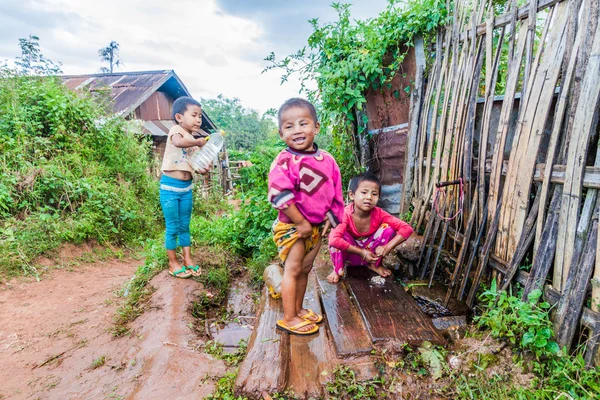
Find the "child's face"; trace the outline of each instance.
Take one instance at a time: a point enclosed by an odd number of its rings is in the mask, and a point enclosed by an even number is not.
[[[314,137],[319,133],[320,128],[320,124],[314,121],[309,110],[304,107],[291,107],[282,112],[279,131],[281,137],[284,141],[291,149],[300,151],[309,150],[313,150]]]
[[[377,183],[368,181],[363,181],[359,183],[358,187],[354,193],[351,190],[349,193],[350,198],[353,202],[355,207],[362,211],[366,212],[370,212],[377,204],[379,199],[380,193],[379,186]]]
[[[185,129],[189,132],[196,132],[200,131],[202,120],[202,111],[200,107],[196,105],[188,105],[183,115],[178,113],[175,117],[179,125]]]

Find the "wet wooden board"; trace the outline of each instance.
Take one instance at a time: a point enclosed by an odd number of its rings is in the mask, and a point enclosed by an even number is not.
[[[315,264],[315,273],[320,291],[321,299],[333,342],[338,356],[343,357],[352,355],[370,353],[372,349],[371,340],[363,323],[362,318],[350,297],[344,281],[337,284],[330,284],[327,280],[327,275],[331,272],[332,268],[331,264],[325,261],[319,255]]]
[[[235,386],[235,394],[254,398],[259,398],[262,392],[272,393],[284,390],[287,380],[287,373],[289,353],[289,335],[280,333],[276,329],[276,321],[282,317],[283,309],[281,300],[275,300],[268,296],[266,287],[262,295],[261,303],[257,315],[259,319],[248,345],[248,352],[240,367]]]
[[[346,282],[349,286],[350,292],[357,304],[358,308],[362,315],[369,333],[373,342],[386,341],[392,341],[414,345],[420,345],[423,341],[428,341],[434,344],[445,344],[446,342],[442,335],[436,330],[431,321],[420,309],[415,301],[401,286],[388,278],[384,285],[374,285],[370,283],[370,278],[377,275],[366,268],[356,267],[348,269],[349,273]]]
[[[290,350],[288,382],[288,388],[292,390],[297,397],[302,398],[321,398],[324,385],[331,374],[333,368],[328,360],[328,345],[327,340],[326,324],[324,322],[318,325],[320,328],[318,334],[307,336],[290,335]],[[308,285],[304,301],[304,307],[312,309],[315,313],[322,314],[314,274],[310,273],[309,278]]]

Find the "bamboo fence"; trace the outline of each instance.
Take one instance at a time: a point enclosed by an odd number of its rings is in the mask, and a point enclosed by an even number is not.
[[[422,278],[433,278],[442,252],[453,261],[446,302],[453,298],[464,299],[473,307],[481,283],[496,279],[503,290],[518,280],[524,287],[524,297],[539,287],[554,307],[552,314],[558,343],[570,349],[581,344],[586,345],[585,358],[588,364],[598,363],[600,342],[600,257],[596,257],[600,244],[598,225],[600,177],[600,144],[598,132],[598,116],[600,93],[600,47],[599,0],[532,0],[521,8],[512,0],[501,7],[485,0],[455,1],[450,24],[437,34],[433,63],[429,68],[427,79],[420,75],[415,80],[410,130],[417,140],[407,153],[408,189],[404,193],[403,206],[413,205],[412,223],[418,230],[424,228],[423,245],[416,272]],[[443,198],[436,184],[463,179],[464,197],[456,184],[445,187]],[[532,264],[528,273],[520,269],[524,264]]]

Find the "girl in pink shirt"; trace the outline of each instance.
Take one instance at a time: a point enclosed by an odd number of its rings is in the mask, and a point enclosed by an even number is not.
[[[360,174],[352,179],[350,183],[349,194],[352,203],[345,207],[341,223],[330,232],[329,239],[330,253],[334,268],[328,277],[328,282],[335,283],[345,274],[346,265],[365,266],[384,277],[390,276],[391,271],[381,265],[382,259],[398,245],[410,237],[413,231],[412,227],[407,223],[393,216],[376,206],[381,192],[381,184],[378,178],[369,172]]]

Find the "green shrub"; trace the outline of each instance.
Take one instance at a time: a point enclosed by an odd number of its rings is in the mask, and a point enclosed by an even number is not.
[[[276,255],[276,248],[271,237],[271,227],[278,213],[267,200],[267,192],[268,174],[271,163],[282,147],[268,146],[263,146],[250,153],[246,153],[245,157],[254,164],[250,167],[241,169],[241,178],[237,183],[238,196],[241,201],[239,209],[235,209],[231,206],[221,203],[221,210],[213,210],[209,213],[194,213],[191,224],[191,230],[192,236],[197,244],[209,244],[226,246],[238,255],[248,259],[248,265],[253,281],[258,282],[262,279],[262,271]]]
[[[137,134],[140,130],[120,117],[115,117],[99,104],[103,101],[69,91],[58,78],[22,76],[4,67],[0,69],[0,199],[0,276],[8,276],[20,273],[36,273],[35,262],[36,258],[57,248],[64,242],[80,243],[87,240],[124,245],[141,243],[155,232],[160,211],[158,199],[158,185],[149,174],[151,143],[147,137]]]
[[[551,339],[554,335],[551,322],[548,315],[550,304],[540,300],[542,293],[539,289],[532,291],[528,296],[528,301],[523,301],[518,297],[510,295],[505,291],[497,291],[496,281],[494,280],[491,285],[490,289],[483,292],[480,297],[486,312],[475,318],[480,327],[489,328],[493,337],[507,340],[513,345],[532,352],[538,357],[557,354],[560,349],[557,343]]]
[[[563,398],[580,399],[597,398],[600,391],[600,367],[586,369],[581,348],[571,355],[567,354],[565,350],[561,351],[557,343],[552,340],[553,336],[552,324],[549,318],[550,304],[541,300],[542,293],[539,289],[530,293],[527,301],[522,301],[519,296],[514,296],[504,291],[498,291],[494,280],[491,287],[481,294],[483,313],[475,319],[480,328],[489,329],[492,336],[508,342],[522,352],[514,359],[536,375],[531,387],[518,387],[513,384],[509,376],[494,376],[491,380],[483,371],[468,378],[462,374],[457,381],[456,390],[458,398],[504,399],[509,397],[519,399],[550,399]],[[535,355],[535,359],[527,358],[527,353]]]

